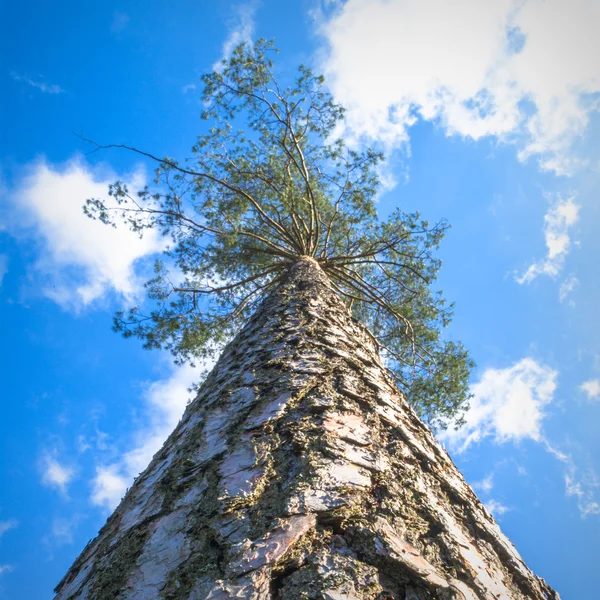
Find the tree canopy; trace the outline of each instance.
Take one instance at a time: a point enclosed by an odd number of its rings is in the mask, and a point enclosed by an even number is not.
[[[203,118],[210,123],[209,131],[197,138],[191,157],[182,162],[120,145],[158,162],[154,186],[132,191],[120,180],[109,187],[110,200],[88,199],[84,212],[110,225],[124,221],[141,236],[150,228],[171,239],[163,260],[156,262],[155,275],[147,284],[149,310],[139,306],[117,313],[114,324],[116,330],[142,339],[146,348],[167,348],[180,363],[213,355],[233,336],[264,295],[275,287],[299,256],[313,257],[329,277],[336,291],[347,301],[354,317],[365,324],[381,346],[388,366],[412,406],[433,427],[460,418],[468,400],[468,376],[473,364],[462,344],[445,340],[441,334],[451,320],[452,308],[432,286],[442,262],[434,255],[448,226],[444,221],[430,226],[416,213],[395,212],[385,220],[379,219],[374,201],[378,186],[377,166],[384,157],[371,149],[356,150],[347,146],[337,134],[345,112],[326,90],[323,77],[300,65],[294,83],[284,87],[275,72],[272,44],[263,40],[251,45],[240,44],[219,69],[203,76]]]

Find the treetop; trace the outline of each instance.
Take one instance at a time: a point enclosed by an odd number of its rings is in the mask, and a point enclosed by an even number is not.
[[[109,187],[110,200],[88,199],[83,209],[91,217],[111,225],[124,222],[141,236],[149,229],[159,230],[170,242],[146,287],[149,303],[116,314],[114,329],[142,339],[146,348],[167,348],[178,362],[193,361],[214,354],[234,335],[264,295],[275,288],[299,257],[306,256],[316,260],[356,318],[365,323],[380,344],[389,367],[412,406],[432,426],[444,426],[450,420],[460,418],[468,399],[468,378],[472,363],[462,344],[443,340],[442,331],[450,322],[452,309],[432,287],[442,262],[434,255],[448,226],[445,222],[430,225],[417,213],[407,214],[397,210],[384,221],[378,218],[375,201],[379,182],[377,168],[383,156],[374,150],[349,148],[337,134],[344,119],[344,110],[327,91],[323,77],[300,65],[294,82],[284,87],[271,59],[274,44],[261,40],[252,45],[240,44],[218,70],[203,76],[203,117],[211,127],[196,139],[191,156],[182,162],[121,145],[156,162],[154,186],[132,191],[120,180]]]

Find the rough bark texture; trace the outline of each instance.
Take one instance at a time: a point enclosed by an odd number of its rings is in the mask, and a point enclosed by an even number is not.
[[[316,262],[304,258],[293,267],[286,282],[273,292],[225,351],[168,441],[129,491],[98,536],[85,549],[58,586],[56,599],[152,599],[221,600],[240,598],[258,600],[295,599],[359,600],[496,599],[559,599],[543,580],[532,574],[447,455],[399,393],[384,368],[370,334],[352,319]]]

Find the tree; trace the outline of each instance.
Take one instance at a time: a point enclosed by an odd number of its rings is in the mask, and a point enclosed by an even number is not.
[[[90,542],[57,587],[57,600],[169,599],[202,600],[488,600],[558,600],[558,595],[530,571],[393,381],[418,396],[415,406],[431,421],[457,414],[465,399],[469,358],[460,346],[441,343],[439,328],[449,316],[439,296],[429,291],[439,264],[431,255],[445,228],[422,225],[416,216],[396,214],[383,224],[377,221],[374,205],[376,154],[352,152],[340,141],[328,142],[342,112],[321,89],[322,81],[304,68],[294,88],[282,92],[274,82],[265,44],[238,48],[221,72],[205,76],[207,112],[221,123],[198,142],[194,164],[181,166],[170,158],[161,159],[156,178],[166,191],[131,193],[119,182],[110,189],[122,216],[138,231],[157,226],[174,241],[169,255],[186,280],[172,286],[162,264],[148,286],[157,307],[146,317],[138,310],[117,316],[116,329],[143,338],[148,347],[169,347],[179,360],[202,357],[229,338],[239,322],[247,320],[226,347],[171,436],[129,490],[96,539]],[[89,214],[110,223],[112,210],[98,199],[87,203]],[[233,121],[239,116],[249,120],[251,134],[234,132]],[[429,405],[425,395],[438,385],[444,388]]]
[[[460,417],[468,401],[468,376],[473,364],[462,344],[444,340],[441,333],[451,320],[452,308],[433,287],[441,262],[434,254],[448,226],[444,221],[432,226],[415,215],[396,211],[385,221],[379,221],[374,201],[378,186],[377,167],[383,156],[369,149],[362,151],[350,149],[336,134],[345,112],[325,90],[323,79],[301,65],[295,84],[284,89],[275,77],[271,44],[261,40],[252,47],[241,44],[219,70],[204,76],[203,117],[212,127],[197,139],[191,159],[181,162],[128,148],[158,162],[154,188],[131,192],[122,181],[111,186],[112,207],[101,199],[88,199],[85,209],[88,215],[114,225],[120,218],[142,236],[147,229],[158,230],[172,242],[164,260],[156,264],[155,277],[147,283],[148,295],[155,305],[149,312],[137,307],[116,316],[115,330],[142,339],[146,348],[168,348],[179,362],[216,355],[252,313],[263,296],[276,287],[299,256],[314,257],[351,309],[354,316],[368,327],[385,353],[386,363],[418,414],[431,426],[443,427]],[[174,285],[170,282],[168,264],[180,273],[183,280]]]

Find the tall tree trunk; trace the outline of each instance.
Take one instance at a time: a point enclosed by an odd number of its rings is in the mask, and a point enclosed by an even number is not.
[[[296,599],[358,600],[495,599],[559,599],[543,580],[532,574],[446,454],[401,395],[384,368],[369,332],[354,320],[315,261],[303,258],[292,268],[286,281],[268,298],[226,350],[160,452],[134,484],[95,540],[86,547],[57,588],[57,599],[135,599],[178,598],[190,600],[244,598],[257,600]]]

